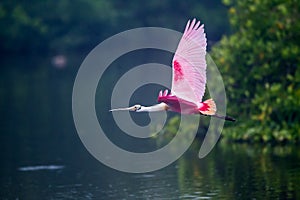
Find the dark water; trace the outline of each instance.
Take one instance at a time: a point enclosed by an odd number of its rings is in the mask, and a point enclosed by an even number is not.
[[[0,175],[0,199],[300,199],[300,146],[283,146],[232,144],[221,141],[206,158],[200,160],[197,156],[200,142],[195,142],[191,148],[177,161],[170,166],[154,172],[142,174],[132,174],[124,173],[108,168],[93,158],[86,150],[78,137],[73,123],[71,105],[72,86],[79,66],[83,58],[79,56],[68,58],[66,67],[55,67],[51,62],[51,58],[45,57],[30,58],[24,57],[9,56],[2,59],[1,64],[0,106],[1,114],[0,154],[1,158]],[[111,131],[112,138],[117,140],[119,134],[110,117],[102,119]],[[132,140],[123,138],[118,142],[130,146]],[[106,105],[109,100],[98,97],[100,105]],[[108,110],[99,106],[97,110]],[[151,97],[146,97],[147,101],[152,101]]]

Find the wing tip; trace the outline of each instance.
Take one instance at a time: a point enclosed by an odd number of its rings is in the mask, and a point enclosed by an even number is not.
[[[201,24],[201,21],[196,19],[196,18],[191,19],[193,20],[189,19],[186,25],[185,31],[184,32],[190,31],[193,30],[198,30],[204,28],[204,24]]]

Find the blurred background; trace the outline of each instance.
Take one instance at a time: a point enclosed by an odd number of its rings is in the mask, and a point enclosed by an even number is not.
[[[2,0],[0,4],[0,145],[1,166],[0,171],[0,199],[190,199],[300,199],[300,150],[299,146],[300,132],[300,4],[299,0],[229,0],[151,1],[91,0],[31,1]],[[208,41],[208,50],[218,67],[223,77],[227,96],[227,113],[239,120],[235,123],[226,123],[219,143],[205,159],[199,160],[197,155],[203,136],[208,125],[209,119],[202,119],[196,140],[189,150],[175,163],[159,171],[143,174],[128,174],[115,171],[101,164],[88,153],[77,135],[72,116],[72,89],[76,74],[83,60],[94,47],[110,36],[129,29],[148,26],[169,28],[182,32],[188,19],[195,18],[204,23]],[[121,133],[114,123],[111,115],[107,114],[110,104],[110,97],[113,86],[121,75],[136,65],[152,62],[170,64],[173,56],[169,53],[151,50],[128,53],[111,65],[102,81],[107,87],[99,85],[96,96],[98,119],[110,132],[110,137],[115,143],[138,152],[154,149],[170,140],[175,135],[174,127],[178,126],[178,116],[172,114],[165,130],[161,136],[132,147],[134,140]],[[139,89],[133,101],[148,104],[155,103],[159,86],[155,85]]]

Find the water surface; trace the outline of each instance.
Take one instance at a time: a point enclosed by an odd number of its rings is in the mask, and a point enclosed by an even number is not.
[[[105,166],[93,158],[86,150],[78,137],[73,123],[71,105],[72,86],[79,66],[83,58],[76,56],[67,57],[67,64],[62,67],[54,66],[50,57],[36,57],[32,58],[16,56],[8,56],[1,59],[0,80],[0,114],[0,154],[1,158],[0,175],[0,199],[300,199],[300,146],[282,146],[235,144],[226,143],[221,141],[206,158],[200,160],[197,156],[201,141],[195,142],[191,148],[177,161],[171,165],[155,172],[140,174],[131,174],[119,172]],[[111,120],[111,116],[103,117],[98,121],[106,124],[109,136],[116,143],[139,152],[146,151],[153,147],[154,141],[145,141],[132,145],[134,141],[124,135],[120,135],[120,131]],[[97,94],[97,113],[109,110],[109,98],[101,98],[107,95]],[[155,85],[145,97],[138,97],[140,101],[150,103],[157,98],[150,93],[158,89]],[[107,72],[111,76],[118,76],[124,72],[118,68]],[[106,89],[99,87],[100,93]],[[108,77],[105,81],[113,82]],[[129,63],[126,70],[130,68]]]

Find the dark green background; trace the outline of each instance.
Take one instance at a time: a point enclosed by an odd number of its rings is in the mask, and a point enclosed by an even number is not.
[[[176,1],[117,1],[68,0],[24,1],[6,0],[0,2],[0,154],[1,158],[0,177],[0,199],[153,199],[158,198],[177,199],[202,198],[223,199],[299,199],[299,149],[298,144],[300,133],[300,74],[299,39],[300,29],[299,0],[250,0]],[[200,139],[206,129],[210,118],[203,118],[197,140],[186,154],[169,167],[152,173],[138,175],[121,173],[103,166],[87,152],[77,135],[72,116],[72,89],[76,74],[84,58],[94,47],[107,38],[122,31],[139,27],[150,26],[170,28],[182,32],[188,19],[195,18],[204,22],[208,40],[208,49],[223,76],[227,97],[227,108],[228,114],[238,119],[237,123],[226,123],[222,135],[222,139],[210,154],[204,159],[198,160],[197,156]],[[178,123],[176,115],[165,128],[165,133],[158,138],[138,142],[120,131],[107,111],[110,107],[110,97],[113,86],[121,75],[136,65],[152,62],[171,63],[172,55],[163,51],[145,50],[132,52],[113,63],[107,71],[105,77],[99,85],[96,96],[96,108],[99,121],[109,133],[108,137],[120,146],[138,152],[146,152],[154,149],[170,140]],[[157,91],[161,88],[157,85],[141,87],[134,95],[133,103],[139,102],[148,105],[156,102]],[[39,166],[60,165],[65,167],[59,170],[19,171],[20,166]],[[132,116],[140,124],[149,122],[146,115]],[[53,64],[59,54],[67,62],[61,66]],[[235,142],[246,142],[251,144],[241,144]]]

